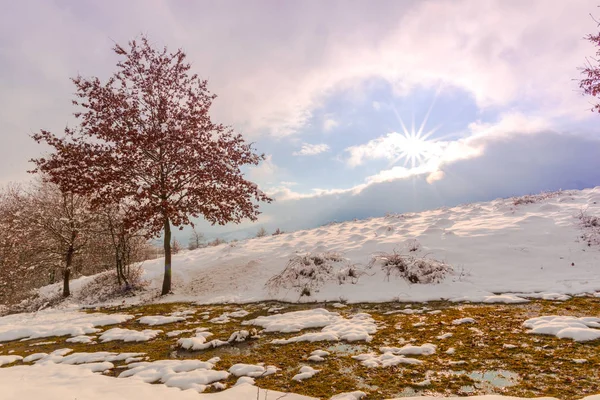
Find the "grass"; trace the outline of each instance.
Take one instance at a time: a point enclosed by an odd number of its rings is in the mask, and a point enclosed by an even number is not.
[[[197,313],[186,321],[153,327],[140,324],[134,319],[118,326],[131,329],[161,329],[165,331],[152,341],[139,343],[108,342],[93,345],[65,343],[66,337],[7,342],[0,348],[0,355],[11,351],[20,356],[68,347],[77,352],[109,351],[114,352],[145,352],[150,360],[173,359],[208,359],[217,356],[221,358],[215,369],[224,370],[237,363],[276,365],[280,370],[277,374],[257,379],[258,385],[267,389],[293,392],[325,399],[336,393],[357,390],[368,392],[370,398],[386,398],[411,394],[472,395],[494,393],[526,397],[550,396],[565,399],[573,399],[600,392],[600,341],[580,343],[548,336],[530,335],[522,326],[523,320],[542,315],[599,316],[600,298],[584,297],[562,302],[536,300],[520,305],[458,304],[439,302],[409,305],[416,309],[428,308],[424,313],[407,315],[400,313],[384,314],[389,311],[403,310],[406,303],[355,304],[339,309],[327,304],[284,304],[272,302],[237,305],[221,305],[199,306],[184,303],[158,304],[101,310],[110,313],[118,312],[136,315],[165,315],[182,309],[196,309]],[[261,338],[235,345],[195,352],[183,351],[176,347],[176,338],[166,337],[167,331],[206,327],[215,335],[210,338],[226,340],[233,331],[249,328],[240,322],[268,314],[267,310],[274,306],[284,306],[284,312],[317,307],[324,307],[348,316],[358,312],[369,312],[377,322],[379,327],[371,343],[358,342],[345,346],[327,342],[274,345],[269,342],[275,338],[287,338],[298,334],[263,334]],[[413,356],[423,361],[423,365],[403,365],[381,368],[368,368],[351,358],[352,351],[379,353],[380,346],[402,346],[403,342],[418,345],[429,342],[438,345],[437,353],[429,356]],[[509,371],[519,376],[509,387],[495,387],[490,384],[484,385],[472,377],[487,371]],[[211,318],[242,308],[251,313],[247,317],[234,319],[225,324],[214,324],[203,318],[202,312],[208,312]],[[312,378],[300,383],[290,380],[302,365],[310,365],[321,371]],[[305,360],[316,349],[324,349],[332,352],[323,363],[314,363]],[[472,316],[477,324],[453,325],[452,320]],[[426,379],[431,381],[431,386],[421,387],[415,384]],[[58,343],[35,346],[29,345],[53,340]],[[441,340],[436,337],[451,332],[451,337]],[[577,364],[572,359],[587,359],[587,363]],[[230,386],[238,379],[232,376],[226,383]],[[450,347],[456,348],[455,354],[445,354]],[[429,310],[441,310],[441,314],[428,314]],[[517,348],[504,348],[503,344],[514,344]],[[114,369],[112,374],[116,375],[123,369]],[[466,362],[457,366],[456,361]]]

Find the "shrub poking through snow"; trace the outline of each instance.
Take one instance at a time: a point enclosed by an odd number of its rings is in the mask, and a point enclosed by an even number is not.
[[[537,194],[533,194],[510,198],[510,200],[514,206],[524,205],[531,204],[539,203],[545,200],[552,198],[558,197],[562,195],[568,195],[570,192],[560,190],[553,192],[544,192]]]
[[[340,275],[344,275],[350,279],[358,278],[358,272],[356,268],[345,266],[336,273],[336,267],[345,260],[339,253],[331,252],[324,253],[298,255],[290,259],[287,265],[283,271],[269,279],[265,285],[268,290],[275,293],[281,289],[295,289],[303,296],[309,296],[316,291],[327,282],[337,277],[339,284],[343,283],[346,279],[342,279]]]
[[[600,217],[589,215],[582,211],[581,211],[579,215],[580,225],[584,232],[581,238],[586,242],[588,246],[596,245],[600,245]]]
[[[442,282],[445,278],[447,274],[452,273],[453,270],[451,266],[441,261],[424,257],[408,256],[395,251],[392,253],[378,253],[373,256],[367,268],[371,268],[376,265],[380,265],[382,269],[386,274],[388,281],[391,275],[395,275],[407,281],[412,284],[433,284]]]

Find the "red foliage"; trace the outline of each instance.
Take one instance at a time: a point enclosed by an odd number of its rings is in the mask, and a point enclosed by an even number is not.
[[[43,130],[33,136],[34,140],[48,144],[56,150],[46,158],[32,160],[36,165],[34,172],[43,172],[64,191],[91,196],[92,205],[113,204],[127,204],[127,223],[133,228],[144,228],[154,237],[165,231],[165,283],[168,275],[169,282],[163,286],[163,295],[170,290],[170,225],[181,226],[190,223],[190,218],[202,216],[214,224],[237,223],[246,217],[254,221],[259,213],[257,202],[272,200],[245,178],[239,167],[258,164],[265,157],[254,153],[252,146],[230,128],[210,121],[209,110],[216,96],[207,90],[207,81],[189,73],[190,66],[182,49],[174,53],[153,48],[145,36],[140,42],[130,41],[128,50],[116,44],[113,50],[121,59],[117,64],[117,71],[103,84],[99,78],[78,77],[71,79],[76,87],[76,99],[72,103],[80,109],[74,114],[80,124],[75,128],[66,127],[63,138]]]
[[[581,79],[579,85],[585,94],[597,97],[600,95],[600,63],[598,59],[586,60],[586,65],[581,69],[581,73],[586,77]],[[589,35],[584,38],[593,43],[597,48],[596,55],[600,60],[600,33],[595,35]],[[592,108],[592,111],[596,112],[600,112],[600,103],[595,103]]]

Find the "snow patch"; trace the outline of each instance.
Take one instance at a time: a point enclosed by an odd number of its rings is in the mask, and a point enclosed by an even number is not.
[[[600,323],[600,318],[588,317],[555,316],[542,316],[526,320],[522,325],[531,330],[527,332],[531,334],[551,335],[561,339],[566,338],[571,339],[577,342],[582,342],[600,339]]]
[[[139,331],[121,328],[113,328],[101,333],[100,338],[101,342],[117,341],[132,342],[139,342],[148,341],[154,338],[164,331],[160,330],[153,330],[149,329],[141,331]]]

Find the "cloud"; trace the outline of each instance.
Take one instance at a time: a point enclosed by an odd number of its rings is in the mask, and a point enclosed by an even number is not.
[[[265,185],[270,183],[274,181],[282,172],[280,167],[275,164],[272,159],[272,155],[266,155],[265,160],[261,162],[258,166],[253,166],[249,168],[247,174],[249,179],[254,182],[258,183],[260,185]]]
[[[329,151],[330,147],[326,144],[320,143],[322,144],[312,144],[304,143],[299,151],[293,153],[294,156],[310,156],[320,154]]]
[[[526,116],[520,113],[512,112],[501,115],[495,123],[477,121],[470,124],[460,139],[452,141],[430,140],[415,141],[404,134],[393,132],[370,141],[364,144],[349,147],[344,151],[350,155],[346,160],[347,166],[354,167],[361,165],[370,160],[382,159],[391,161],[392,165],[404,161],[404,165],[396,165],[367,177],[365,183],[352,188],[353,192],[362,190],[370,184],[399,179],[420,175],[429,175],[427,182],[432,183],[442,179],[445,175],[440,169],[445,164],[460,160],[479,156],[489,141],[493,139],[507,139],[520,135],[532,134],[549,129],[550,125],[545,119],[533,116]],[[408,165],[412,157],[419,159],[415,166]]]
[[[395,176],[388,180],[382,179],[365,184],[358,191],[353,188],[342,190],[317,190],[313,193],[305,194],[295,193],[286,188],[275,194],[276,202],[264,208],[266,214],[271,215],[281,228],[287,230],[313,227],[330,221],[383,215],[387,212],[410,212],[460,204],[538,192],[545,190],[578,189],[600,185],[600,157],[600,141],[586,137],[549,131],[517,133],[509,140],[499,135],[480,138],[481,152],[476,156],[455,160],[442,164],[440,170],[401,177]]]
[[[324,119],[323,126],[323,131],[328,132],[339,126],[339,122],[330,115],[329,115]]]

